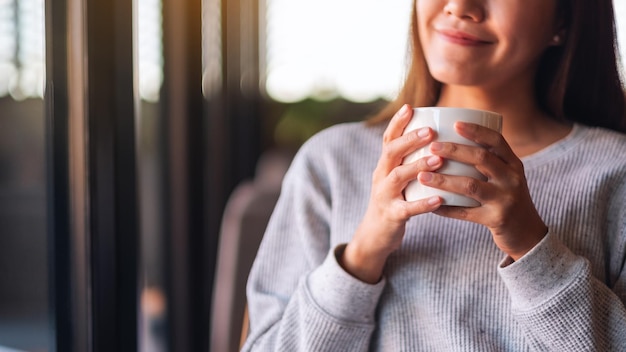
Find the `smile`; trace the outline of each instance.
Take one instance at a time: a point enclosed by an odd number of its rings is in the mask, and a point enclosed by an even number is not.
[[[485,45],[492,44],[492,42],[461,31],[450,29],[445,29],[441,30],[437,30],[437,33],[445,40],[452,43],[467,46],[480,46]]]

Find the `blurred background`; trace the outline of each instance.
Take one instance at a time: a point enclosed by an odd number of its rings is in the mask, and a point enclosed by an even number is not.
[[[279,187],[281,176],[298,147],[314,133],[332,124],[366,119],[395,95],[404,75],[405,52],[411,0],[335,0],[141,0],[129,1],[61,0],[0,0],[0,351],[224,351],[237,350],[227,339],[242,332],[229,329],[244,323],[245,302],[238,302],[248,262],[240,269],[234,259],[255,253],[255,242],[242,254],[235,249],[246,245],[231,228],[238,218],[225,222],[225,214],[234,214],[249,185]],[[615,0],[620,48],[626,48],[626,2]],[[273,197],[262,205],[244,200],[252,209],[272,205]]]

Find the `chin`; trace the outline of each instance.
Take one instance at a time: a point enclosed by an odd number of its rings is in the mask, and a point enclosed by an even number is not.
[[[443,84],[449,85],[470,86],[476,86],[481,85],[485,77],[484,75],[467,74],[469,72],[457,72],[459,70],[449,69],[447,70],[431,70],[431,74],[435,80]]]

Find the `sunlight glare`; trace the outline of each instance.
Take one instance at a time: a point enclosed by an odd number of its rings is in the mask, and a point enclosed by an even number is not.
[[[396,92],[401,82],[405,65],[404,55],[406,47],[411,0],[397,0],[386,2],[375,0],[320,0],[316,1],[298,0],[267,0],[266,80],[265,85],[268,95],[279,102],[294,102],[307,98],[328,99],[340,95],[347,99],[359,102],[370,101],[380,98],[390,99]]]

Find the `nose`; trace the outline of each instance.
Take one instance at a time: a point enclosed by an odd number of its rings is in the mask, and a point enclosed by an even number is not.
[[[443,9],[446,15],[450,16],[454,16],[464,20],[469,20],[475,22],[480,22],[484,20],[485,16],[485,10],[482,5],[475,0],[448,0],[445,5]]]

